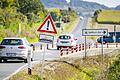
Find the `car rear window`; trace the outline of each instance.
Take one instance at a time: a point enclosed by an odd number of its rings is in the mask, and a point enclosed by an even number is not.
[[[22,40],[18,39],[4,39],[1,44],[2,45],[23,45],[23,44]]]
[[[59,39],[67,39],[65,40],[70,39],[71,39],[71,36],[65,35],[61,35],[63,36],[59,36]]]

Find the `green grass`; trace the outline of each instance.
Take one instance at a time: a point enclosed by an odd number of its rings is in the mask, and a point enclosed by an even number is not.
[[[21,29],[21,33],[19,36],[17,31],[18,29],[18,24],[16,24],[16,25],[11,27],[7,29],[6,29],[2,26],[0,26],[0,33],[1,37],[0,38],[0,43],[4,37],[10,37],[15,36],[26,37],[30,43],[38,42],[39,37],[38,37],[40,33],[41,32],[37,32],[37,30],[40,26],[42,24],[43,20],[41,20],[41,22],[33,24],[33,27],[31,27],[24,23],[21,23],[21,27],[22,25]],[[64,30],[65,34],[66,33],[72,30],[73,29],[77,19],[74,17],[72,17],[72,20],[68,23],[62,23],[62,27],[66,28]],[[57,29],[57,32],[58,34],[54,36],[57,36],[61,34],[60,29]]]
[[[47,62],[49,63],[45,64],[43,76],[44,76],[45,80],[107,80],[106,73],[106,72],[111,64],[113,64],[114,60],[116,59],[116,55],[119,54],[119,50],[116,51],[112,53],[116,54],[114,55],[113,56],[109,54],[104,56],[104,60],[102,63],[102,56],[98,56],[88,57],[85,59],[76,59],[76,60],[74,59],[72,63],[69,63],[65,61],[61,62],[63,61]],[[40,76],[41,66],[40,64],[37,64],[33,66],[32,71],[32,75],[28,75],[27,73],[27,69],[26,69],[22,71],[21,71],[9,79],[12,80],[40,80]]]
[[[74,29],[76,22],[77,24],[78,19],[77,17],[77,20],[75,16],[74,18],[72,18],[71,22],[66,25],[64,29],[64,32],[68,33],[69,32],[73,29]]]
[[[108,29],[108,32],[110,32],[114,31],[114,27],[113,29],[114,25],[116,25],[116,31],[118,31],[119,33],[120,29],[119,27],[120,27],[119,23],[120,25],[120,11],[118,10],[102,10],[98,15],[97,19],[97,23],[95,17],[89,18],[88,23],[88,28],[93,29],[99,29],[103,28]],[[97,36],[90,36],[92,37],[87,37],[93,40],[95,40],[99,37]]]
[[[99,15],[98,13],[97,21],[101,23],[109,23],[113,24],[114,23],[118,24],[119,23],[120,25],[120,11],[118,10],[102,10],[102,13],[101,11]]]

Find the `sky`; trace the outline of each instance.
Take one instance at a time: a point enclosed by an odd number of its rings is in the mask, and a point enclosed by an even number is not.
[[[120,0],[83,0],[83,1],[96,2],[102,4],[106,5],[104,6],[113,7],[117,7],[115,6],[120,5]],[[69,2],[71,0],[66,0]]]

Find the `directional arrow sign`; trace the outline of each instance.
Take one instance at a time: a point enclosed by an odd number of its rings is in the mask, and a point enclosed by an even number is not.
[[[50,15],[48,15],[42,24],[38,29],[37,31],[41,32],[50,33],[57,34],[57,32],[54,24],[52,19]]]
[[[108,34],[108,29],[82,29],[82,35],[85,36],[107,36]]]

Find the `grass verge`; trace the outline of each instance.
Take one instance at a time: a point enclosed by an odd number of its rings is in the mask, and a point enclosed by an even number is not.
[[[88,57],[85,59],[75,59],[71,61],[73,62],[69,63],[69,61],[57,61],[49,62],[45,64],[43,76],[44,76],[45,80],[107,80],[107,77],[106,72],[111,64],[115,61],[117,53],[118,54],[119,54],[119,50],[114,52],[113,53],[111,53],[115,55],[107,54],[109,55],[104,55],[104,58],[101,57],[103,56],[98,56]],[[28,75],[26,69],[18,73],[12,77],[11,76],[10,80],[40,80],[40,76],[39,76],[40,74],[41,66],[42,65],[38,64],[34,66],[32,70],[32,75]]]
[[[120,11],[118,10],[103,10],[99,13],[101,14],[98,14],[97,21],[101,23],[119,23],[120,25]]]

